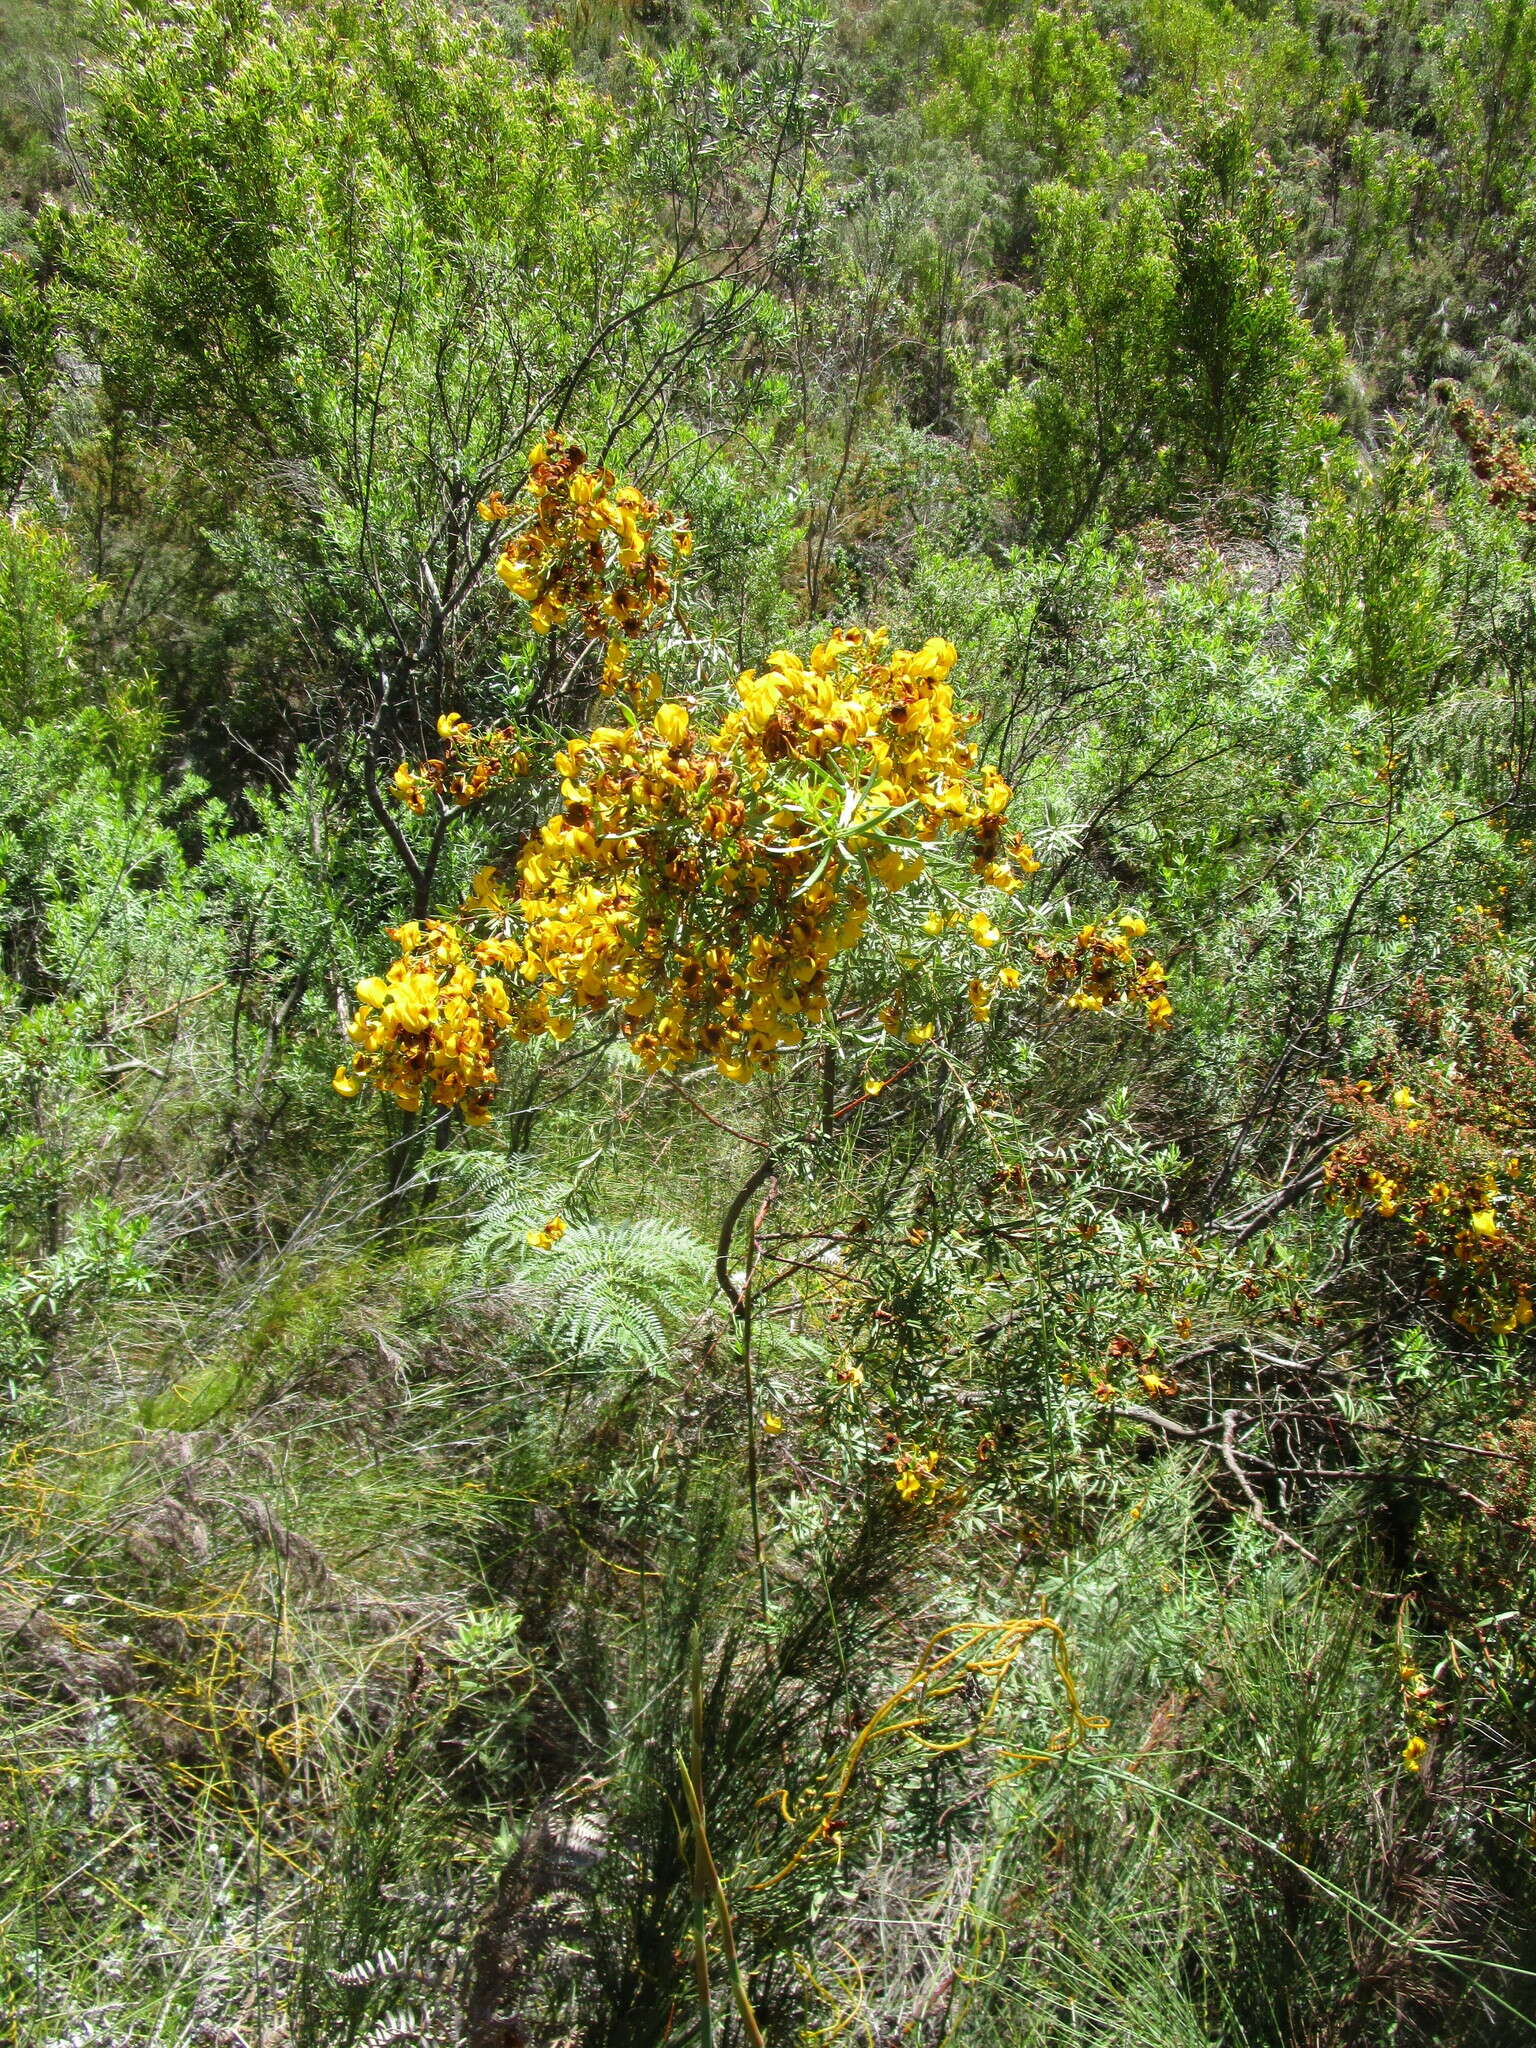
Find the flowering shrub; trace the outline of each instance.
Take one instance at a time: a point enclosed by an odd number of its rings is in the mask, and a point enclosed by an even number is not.
[[[886,652],[885,635],[850,629],[816,649],[807,663],[784,651],[737,681],[738,705],[713,730],[696,728],[684,704],[661,704],[652,723],[604,726],[569,740],[555,758],[564,801],[520,854],[513,889],[485,869],[461,915],[481,926],[478,959],[516,972],[524,987],[509,1028],[519,1037],[566,1036],[579,1014],[618,1010],[622,1032],[646,1066],[667,1068],[704,1056],[732,1079],[767,1065],[827,1015],[829,967],[862,937],[873,889],[897,892],[924,872],[927,847],[961,837],[985,886],[1006,894],[1020,877],[1000,846],[1009,788],[992,769],[980,770],[947,679],[956,655],[946,641]],[[1000,938],[990,915],[977,913],[971,937],[983,951]]]
[[[554,758],[564,800],[522,850],[513,880],[483,868],[455,924],[405,925],[394,934],[402,952],[385,982],[360,983],[356,1068],[407,1109],[429,1098],[480,1119],[493,1085],[497,1036],[566,1038],[579,1016],[617,1012],[621,1032],[650,1070],[707,1058],[732,1080],[766,1068],[828,1016],[830,968],[862,938],[874,893],[895,894],[918,880],[941,843],[960,844],[976,880],[1000,906],[1037,865],[1027,845],[1002,843],[1009,785],[978,760],[948,680],[956,651],[940,638],[918,650],[888,649],[885,634],[848,628],[802,658],[783,650],[736,682],[737,705],[714,727],[696,727],[685,704],[662,703],[650,724],[605,725],[569,739]],[[1170,1017],[1162,966],[1135,953],[1143,922],[1128,916],[1113,928],[1086,927],[1068,949],[1035,948],[1050,985],[1079,1010],[1140,1004],[1154,1029]],[[922,928],[931,937],[956,924],[984,960],[1004,941],[992,910],[929,910]],[[967,997],[978,1020],[1022,978],[1010,964],[972,977]],[[935,1035],[931,1021],[905,1027],[899,990],[880,1012],[886,1027],[918,1046]]]
[[[486,1123],[497,1083],[494,1060],[498,1039],[508,1024],[511,1008],[506,984],[494,973],[480,970],[494,962],[482,947],[466,954],[466,939],[454,925],[432,920],[404,924],[390,933],[401,953],[384,974],[358,983],[359,1005],[347,1028],[355,1050],[352,1071],[339,1066],[333,1081],[339,1094],[356,1095],[362,1077],[412,1114],[427,1100],[442,1108],[459,1107],[470,1124]]]
[[[1327,1093],[1354,1128],[1326,1162],[1325,1179],[1331,1198],[1351,1215],[1377,1218],[1405,1236],[1430,1270],[1429,1293],[1446,1303],[1456,1323],[1469,1330],[1513,1334],[1531,1324],[1536,1290],[1536,1201],[1525,1182],[1536,1131],[1536,1064],[1515,994],[1496,963],[1474,955],[1456,980],[1416,989],[1408,1005],[1402,1037],[1373,1078],[1328,1085]]]
[[[553,757],[562,802],[523,847],[511,872],[483,867],[455,920],[400,926],[388,976],[360,983],[353,1072],[337,1071],[343,1094],[366,1077],[408,1111],[428,1100],[483,1122],[494,1087],[498,1038],[567,1037],[580,1016],[608,1014],[649,1071],[706,1059],[735,1081],[767,1069],[829,1016],[831,968],[861,941],[873,900],[930,877],[925,937],[956,929],[975,958],[966,997],[978,1023],[1023,978],[1003,957],[1002,905],[1039,863],[1020,839],[1004,844],[1010,786],[979,758],[949,679],[957,656],[948,640],[892,649],[884,632],[849,627],[804,657],[783,649],[736,679],[734,705],[710,724],[683,702],[663,702],[641,718],[646,693],[632,688],[626,718],[568,738]],[[572,615],[590,639],[607,638],[604,688],[617,688],[630,642],[657,628],[689,550],[687,525],[552,434],[532,450],[522,509],[492,494],[480,512],[512,526],[497,569],[542,632]],[[1140,1005],[1153,1029],[1170,1019],[1162,966],[1134,951],[1146,925],[1129,915],[1113,927],[1086,926],[1069,947],[1035,946],[1049,988],[1076,1010]],[[527,773],[530,758],[515,726],[479,732],[452,712],[438,720],[444,757],[396,770],[396,793],[419,813],[429,792],[464,809],[505,776]],[[901,987],[886,989],[879,1019],[914,1047],[934,1038],[934,1021],[907,1018]],[[943,847],[969,865],[966,901],[935,883],[929,862]],[[917,964],[914,953],[894,953],[898,971]]]
[[[590,640],[607,641],[602,687],[611,692],[623,674],[629,643],[652,631],[671,604],[677,578],[692,549],[692,535],[685,518],[664,511],[631,484],[620,485],[611,469],[590,466],[582,448],[550,432],[530,451],[528,480],[514,506],[495,492],[478,507],[483,519],[510,522],[496,573],[510,591],[529,605],[531,622],[541,635],[572,618]]]
[[[1117,1004],[1143,1005],[1149,1029],[1165,1029],[1172,1021],[1172,1006],[1166,992],[1166,972],[1158,960],[1146,960],[1136,954],[1133,941],[1147,933],[1146,921],[1130,913],[1111,925],[1086,924],[1077,934],[1070,947],[1036,943],[1033,956],[1044,969],[1047,988],[1074,1010],[1095,1011]]]
[[[438,735],[445,743],[445,755],[421,762],[414,768],[402,760],[395,772],[392,785],[397,796],[418,816],[426,811],[425,789],[462,810],[480,801],[497,782],[527,773],[531,762],[516,726],[509,724],[477,732],[459,713],[446,713],[437,722]]]

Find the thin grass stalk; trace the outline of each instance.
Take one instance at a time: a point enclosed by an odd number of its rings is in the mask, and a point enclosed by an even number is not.
[[[736,1946],[734,1924],[722,1881],[708,1841],[702,1790],[702,1738],[703,1710],[701,1653],[696,1629],[692,1645],[692,1760],[677,1756],[692,1827],[696,1897],[701,1876],[714,1903],[719,1922],[721,1944],[731,1989],[750,2048],[766,2048],[765,2038],[755,2015]],[[705,2009],[705,2040],[710,2039],[708,2005]],[[696,1957],[702,1953],[702,1944],[696,1941]]]
[[[767,1625],[771,1613],[761,1521],[760,1484],[757,1451],[757,1413],[752,1348],[753,1335],[752,1286],[760,1227],[776,1192],[775,1163],[771,1155],[765,1158],[735,1197],[725,1217],[717,1247],[716,1280],[730,1303],[736,1328],[745,1406],[746,1467],[753,1548],[763,1622]],[[730,1270],[730,1257],[737,1224],[744,1209],[765,1181],[769,1190],[750,1226],[743,1283],[738,1289]]]
[[[692,1926],[694,1970],[699,1997],[703,2048],[713,2048],[714,2038],[713,2013],[707,1949],[707,1920],[709,1897],[708,1872],[702,1830],[694,1826],[691,1868],[693,1905]],[[691,1731],[691,1775],[694,1786],[702,1783],[703,1719],[702,1654],[697,1625],[691,1632],[690,1655]]]

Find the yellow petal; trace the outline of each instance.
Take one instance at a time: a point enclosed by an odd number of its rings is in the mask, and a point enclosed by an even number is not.
[[[689,727],[689,714],[686,708],[680,704],[668,702],[662,704],[657,710],[654,721],[657,733],[670,746],[678,745],[687,734]]]

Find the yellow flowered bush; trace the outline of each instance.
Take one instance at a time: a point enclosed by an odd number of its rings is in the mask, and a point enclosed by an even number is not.
[[[937,637],[918,650],[889,647],[885,634],[852,628],[833,636],[805,659],[783,649],[736,681],[736,705],[715,725],[698,725],[686,704],[663,702],[651,721],[604,725],[567,740],[554,759],[563,801],[524,846],[510,874],[482,868],[455,924],[427,926],[455,1001],[490,1003],[477,1035],[467,1036],[462,1009],[443,1013],[454,1044],[440,1065],[408,1033],[380,1060],[376,1042],[388,1023],[369,982],[361,985],[368,1075],[406,1108],[424,1098],[484,1105],[496,1036],[565,1038],[581,1016],[613,1015],[641,1063],[655,1071],[707,1058],[732,1080],[766,1069],[828,1019],[833,965],[861,941],[874,899],[917,883],[940,846],[953,846],[993,908],[928,911],[925,934],[958,927],[989,973],[972,975],[966,997],[977,1021],[1021,982],[1018,968],[992,960],[1004,950],[1003,906],[1036,861],[1022,842],[1003,843],[1009,785],[978,757],[949,681],[956,650]],[[1049,984],[1076,1008],[1140,1004],[1154,1027],[1170,1017],[1161,965],[1135,953],[1142,922],[1128,916],[1112,929],[1085,928],[1070,949],[1035,948]],[[420,989],[422,931],[405,926],[392,976]],[[916,1046],[933,1040],[932,1021],[906,1022],[898,990],[880,1012],[888,1028]]]
[[[541,635],[570,620],[589,640],[606,642],[602,687],[611,691],[623,675],[629,643],[653,631],[672,604],[677,578],[690,553],[693,539],[685,518],[663,510],[630,483],[620,484],[612,470],[590,464],[581,447],[549,432],[530,451],[527,482],[512,505],[495,492],[478,507],[483,518],[509,524],[496,572],[508,589],[529,606],[531,623]]]
[[[978,753],[950,679],[957,651],[937,636],[916,650],[890,645],[885,632],[847,627],[804,656],[782,649],[738,676],[729,709],[712,715],[696,701],[657,702],[635,687],[621,719],[567,738],[552,757],[561,800],[508,864],[482,868],[454,921],[401,926],[387,978],[360,983],[353,1071],[336,1076],[343,1094],[365,1077],[409,1111],[429,1100],[483,1122],[494,1087],[498,1040],[565,1039],[582,1017],[609,1016],[648,1071],[708,1060],[735,1081],[765,1070],[830,1019],[834,968],[863,939],[874,904],[924,879],[923,938],[960,971],[972,1019],[980,1025],[1023,980],[1009,953],[1009,897],[1039,865],[1027,844],[1005,836],[1010,786]],[[520,503],[488,497],[482,515],[512,526],[497,571],[544,631],[570,616],[591,639],[606,638],[605,687],[618,686],[629,642],[658,629],[688,550],[687,527],[554,434],[535,447]],[[1129,916],[1113,928],[1086,927],[1069,948],[1034,947],[1048,987],[1079,1010],[1140,1004],[1154,1028],[1170,1018],[1162,967],[1135,952],[1144,924]],[[398,795],[421,811],[427,790],[462,809],[530,760],[514,726],[478,733],[460,715],[439,721],[444,757],[396,773]],[[935,1018],[908,1016],[903,983],[923,948],[905,941],[887,950],[884,990],[859,1000],[912,1048],[934,1040]]]
[[[529,772],[530,758],[519,730],[512,723],[476,731],[460,713],[449,712],[437,719],[437,732],[444,745],[444,754],[418,763],[414,768],[403,760],[394,772],[393,785],[395,795],[419,816],[426,811],[426,791],[462,810],[479,802],[497,784]]]
[[[358,983],[358,1006],[347,1029],[355,1050],[352,1075],[339,1068],[336,1083],[340,1093],[356,1093],[356,1077],[365,1078],[409,1113],[429,1102],[443,1108],[460,1108],[470,1124],[487,1122],[497,1082],[495,1057],[498,1041],[511,1016],[507,986],[493,970],[496,958],[448,923],[429,920],[404,924],[390,933],[401,952],[385,974]]]
[[[1423,1262],[1427,1294],[1443,1302],[1455,1322],[1468,1331],[1513,1336],[1536,1327],[1536,1191],[1531,1190],[1529,1167],[1536,1141],[1536,1054],[1529,1041],[1527,998],[1513,985],[1493,949],[1498,935],[1489,918],[1468,919],[1458,935],[1465,952],[1461,971],[1413,987],[1393,1046],[1373,1076],[1325,1085],[1325,1094],[1351,1127],[1325,1163],[1324,1180],[1330,1199],[1352,1218],[1367,1219],[1373,1232],[1384,1226]]]
[[[479,884],[489,937],[527,989],[511,1028],[517,1035],[562,1034],[578,1014],[617,1011],[622,1032],[646,1066],[668,1068],[703,1057],[737,1080],[773,1061],[827,1016],[830,967],[863,936],[873,891],[898,891],[923,873],[928,849],[940,840],[962,838],[985,887],[1007,891],[1018,878],[1000,848],[1008,786],[977,762],[947,679],[956,655],[947,641],[931,640],[922,650],[887,649],[884,635],[852,629],[819,646],[806,662],[784,650],[737,680],[737,706],[714,727],[696,727],[686,705],[664,702],[649,724],[606,725],[567,741],[555,760],[564,802],[523,849],[504,897],[488,877]]]

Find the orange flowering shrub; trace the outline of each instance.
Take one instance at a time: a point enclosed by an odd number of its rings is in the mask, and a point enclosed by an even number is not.
[[[479,802],[497,782],[527,773],[531,762],[517,728],[509,724],[476,732],[462,715],[448,712],[437,720],[438,735],[445,743],[445,754],[411,766],[403,760],[395,771],[392,785],[397,796],[418,816],[426,810],[425,790],[462,809]]]
[[[572,619],[589,639],[607,642],[602,687],[611,692],[623,674],[629,643],[653,630],[672,603],[677,579],[692,549],[692,534],[684,517],[664,511],[631,484],[619,484],[611,469],[590,466],[582,448],[550,432],[530,451],[527,482],[513,505],[494,493],[478,507],[483,518],[510,524],[496,572],[510,591],[529,605],[531,623],[539,634]]]
[[[1429,1293],[1446,1303],[1455,1321],[1468,1330],[1510,1335],[1531,1325],[1536,1291],[1536,1198],[1526,1185],[1536,1132],[1536,1055],[1527,1043],[1515,993],[1496,965],[1474,958],[1456,982],[1417,988],[1407,1008],[1401,1041],[1373,1078],[1327,1085],[1327,1093],[1354,1128],[1325,1164],[1328,1195],[1350,1215],[1375,1218],[1410,1243],[1429,1269]]]

